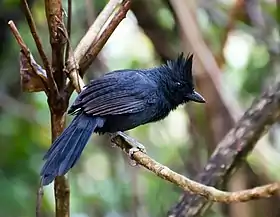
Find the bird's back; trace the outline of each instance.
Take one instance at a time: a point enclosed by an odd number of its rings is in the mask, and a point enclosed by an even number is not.
[[[159,89],[157,81],[150,71],[146,70],[138,71],[140,70],[120,70],[109,73],[98,79],[91,81],[90,83],[77,98],[69,110],[69,113],[73,113],[78,110],[85,113],[90,116],[97,116],[104,117],[106,121],[103,127],[99,129],[96,129],[96,132],[103,133],[108,132],[125,131],[143,124],[159,120],[165,117],[169,112],[168,106],[165,104],[165,100]]]

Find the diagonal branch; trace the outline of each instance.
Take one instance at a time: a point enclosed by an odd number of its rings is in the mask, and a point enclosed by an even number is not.
[[[32,58],[32,56],[27,46],[23,40],[13,21],[9,21],[8,24],[17,42],[21,49],[21,51],[25,57],[28,61],[28,65],[29,64],[31,68],[33,73],[34,73],[36,77],[39,77],[42,83],[44,91],[45,91],[46,95],[48,95],[49,94],[48,89],[48,83],[46,78],[36,73],[37,71],[35,67],[32,63],[33,63]]]
[[[21,0],[27,21],[32,35],[36,45],[38,51],[41,57],[43,63],[46,70],[47,75],[49,84],[49,91],[54,91],[56,95],[57,93],[58,95],[58,90],[53,76],[51,67],[47,57],[44,51],[43,46],[40,39],[38,34],[37,31],[34,20],[31,13],[30,9],[26,0]]]
[[[103,47],[120,22],[125,18],[131,4],[131,0],[124,0],[120,7],[106,28],[102,33],[99,38],[98,41],[94,42],[89,48],[89,49],[83,57],[79,62],[79,63],[80,68],[82,76],[85,71],[86,71]]]
[[[231,203],[234,202],[245,202],[250,200],[269,197],[273,195],[280,190],[280,183],[274,183],[246,190],[234,192],[227,192],[218,190],[213,187],[207,186],[191,180],[173,171],[167,167],[157,162],[141,151],[137,151],[132,154],[133,159],[138,163],[161,178],[170,182],[183,189],[184,191],[205,197],[207,200],[215,202]],[[117,145],[129,155],[130,151],[134,147],[140,144],[135,140],[123,133],[119,132],[117,135],[112,138],[112,142]]]
[[[105,12],[100,14],[93,25],[92,25],[75,50],[74,55],[70,55],[69,59],[66,64],[67,64],[68,77],[73,80],[78,82],[69,82],[65,90],[68,98],[74,90],[72,84],[77,89],[76,87],[80,87],[80,89],[84,86],[80,85],[82,81],[80,80],[79,71],[82,76],[84,75],[86,70],[96,57],[120,22],[124,19],[128,10],[129,10],[131,1],[127,0],[123,1],[119,9],[114,16],[102,33],[98,39],[95,38],[99,36],[98,35],[97,31],[99,27],[98,23],[105,23],[109,18],[113,12],[116,7],[114,0],[111,0],[105,8]],[[105,17],[106,14],[107,19]],[[93,38],[89,37],[92,36]]]

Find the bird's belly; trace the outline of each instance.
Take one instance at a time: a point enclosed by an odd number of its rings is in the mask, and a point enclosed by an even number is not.
[[[143,118],[142,114],[137,113],[137,114],[118,115],[106,116],[105,118],[106,120],[103,127],[96,129],[96,132],[99,133],[113,133],[119,131],[126,131],[134,128],[138,126],[146,123],[150,121],[146,118],[147,117]]]

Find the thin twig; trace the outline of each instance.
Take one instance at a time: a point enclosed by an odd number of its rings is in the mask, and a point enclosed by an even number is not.
[[[72,0],[68,0],[68,5],[67,20],[67,41],[65,55],[65,62],[67,61],[69,56],[70,42],[71,33],[72,17]]]
[[[29,50],[27,46],[23,40],[13,21],[9,21],[8,24],[17,42],[21,49],[21,51],[28,60],[28,64],[29,63],[31,68],[35,75],[39,77],[44,87],[44,88],[46,95],[49,95],[48,86],[47,80],[40,76],[36,73],[36,70],[32,64],[31,55]]]
[[[53,76],[51,67],[47,57],[44,51],[43,46],[41,42],[40,38],[37,32],[35,23],[31,13],[30,9],[26,0],[21,0],[27,21],[32,35],[36,45],[38,51],[41,57],[43,63],[46,70],[47,75],[49,84],[49,91],[55,91],[56,95],[58,92],[57,86],[56,84]]]
[[[74,52],[74,55],[69,55],[69,57],[67,61],[66,62],[66,66],[67,70],[64,71],[68,73],[67,77],[74,78],[70,80],[76,81],[78,82],[68,82],[67,86],[65,89],[66,98],[70,97],[74,89],[75,88],[79,92],[82,90],[83,86],[83,82],[79,75],[79,65],[77,64],[86,54],[86,53],[92,44],[96,41],[99,34],[104,25],[113,13],[116,8],[119,4],[121,0],[110,0],[105,7],[98,16],[87,32],[81,40],[76,48]],[[73,87],[74,84],[74,88]]]
[[[74,81],[70,83],[73,84],[68,86],[68,90],[66,90],[67,98],[69,98],[71,94],[73,90],[72,88],[74,87],[79,94],[83,89],[85,85],[83,80],[80,76],[78,72],[79,71],[75,69],[74,71],[74,68],[70,74],[69,71],[66,71],[68,78],[72,81]],[[70,91],[71,91],[71,92],[67,92]]]
[[[70,74],[68,69],[69,67],[68,63],[70,62],[66,62],[66,66],[64,70],[63,70],[65,74],[66,74],[69,79],[69,76],[71,81],[71,79],[71,77],[75,76],[75,78],[73,79],[72,77],[72,80],[74,80],[78,82],[76,83],[71,83],[73,84],[75,88],[79,90],[79,92],[82,91],[82,90],[85,85],[83,81],[79,75],[77,70],[78,66],[74,57],[74,53],[72,47],[70,43],[70,39],[68,35],[67,29],[65,27],[63,23],[61,23],[62,29],[62,31],[65,35],[66,40],[67,38],[67,44],[69,45],[68,50],[69,53],[68,53],[71,58],[71,59],[74,63],[75,67]],[[70,96],[71,95],[67,94],[66,98],[67,100]]]
[[[41,215],[41,211],[42,199],[44,194],[44,190],[42,186],[42,180],[40,180],[40,185],[37,192],[36,208],[36,217],[40,217]]]
[[[21,48],[24,54],[27,55],[29,52],[29,50],[27,46],[23,40],[13,21],[9,21],[8,24],[12,32],[15,37],[16,40],[18,44]]]

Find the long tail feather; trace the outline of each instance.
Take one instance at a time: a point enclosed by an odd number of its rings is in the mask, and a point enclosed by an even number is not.
[[[42,185],[48,185],[54,180],[56,176],[60,176],[66,174],[75,164],[79,158],[92,133],[98,127],[102,127],[105,121],[103,118],[97,117],[91,117],[81,113],[75,117],[71,123],[64,131],[54,142],[50,148],[45,155],[44,158],[46,161],[41,171],[42,181]]]

